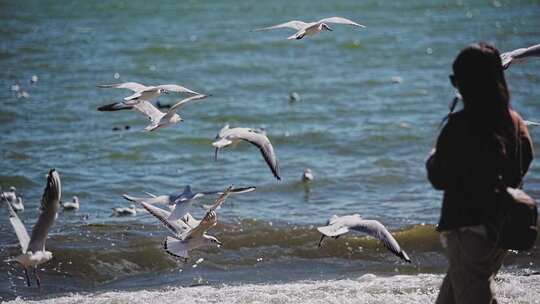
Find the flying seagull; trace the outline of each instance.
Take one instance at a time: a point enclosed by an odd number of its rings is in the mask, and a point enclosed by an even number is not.
[[[329,31],[334,30],[328,25],[329,23],[338,24],[350,25],[362,28],[365,28],[365,26],[348,19],[340,17],[328,17],[315,22],[306,22],[295,20],[276,25],[263,28],[256,29],[255,31],[262,31],[283,28],[291,28],[297,31],[296,33],[288,37],[287,39],[295,39],[299,40],[306,36],[312,36],[324,30]]]
[[[218,139],[211,144],[215,147],[215,160],[217,160],[219,150],[232,144],[236,144],[243,140],[248,142],[258,147],[262,155],[273,174],[278,180],[282,180],[279,173],[278,161],[272,145],[265,132],[248,128],[229,128],[229,125],[225,125],[219,132],[215,138]]]
[[[142,202],[142,206],[151,214],[159,220],[169,231],[172,236],[167,236],[163,245],[166,252],[174,257],[183,258],[185,262],[189,257],[189,251],[202,247],[213,246],[219,247],[223,245],[216,237],[206,234],[208,230],[217,224],[217,216],[216,211],[226,199],[229,195],[232,188],[231,185],[223,194],[221,194],[207,212],[203,219],[199,221],[195,220],[189,213],[184,219],[174,220],[169,220],[170,212],[155,206]]]
[[[195,95],[179,101],[175,104],[166,112],[162,112],[158,109],[150,102],[146,100],[141,100],[133,104],[126,104],[126,102],[115,103],[97,108],[101,111],[113,111],[123,109],[134,109],[143,114],[150,120],[150,124],[144,129],[148,131],[154,131],[161,128],[171,126],[182,122],[183,120],[176,112],[187,103],[206,98],[206,95]]]
[[[127,200],[140,203],[144,202],[148,204],[163,204],[168,205],[172,212],[166,217],[170,221],[174,221],[183,218],[188,212],[194,202],[205,196],[217,194],[222,195],[224,191],[216,191],[196,192],[194,193],[189,185],[187,185],[182,192],[173,193],[168,195],[160,195],[158,196],[148,193],[149,197],[145,198],[138,197],[134,197],[124,194],[123,197]],[[229,194],[237,194],[250,192],[255,190],[255,187],[244,187],[238,188],[230,189]]]
[[[164,94],[167,94],[171,92],[178,93],[184,93],[192,95],[201,95],[201,94],[191,90],[179,85],[174,84],[170,84],[153,86],[146,86],[142,84],[134,82],[128,82],[124,83],[110,84],[101,85],[97,85],[98,88],[113,88],[126,89],[131,90],[133,94],[122,99],[128,102],[127,104],[130,104],[129,101],[134,101],[131,103],[135,103],[140,100],[152,101],[153,100]]]
[[[319,227],[317,229],[322,235],[318,245],[320,248],[324,237],[332,237],[336,239],[340,236],[347,233],[352,230],[353,231],[364,233],[369,235],[381,241],[387,249],[405,261],[410,263],[411,261],[405,251],[401,249],[398,243],[384,225],[375,220],[370,220],[362,219],[359,214],[355,214],[339,217],[335,215],[330,218],[327,223],[327,226]]]
[[[30,279],[28,273],[28,268],[32,268],[36,279],[37,285],[41,286],[41,281],[36,270],[38,266],[52,259],[52,253],[45,250],[45,244],[48,232],[50,228],[53,224],[57,215],[61,193],[61,185],[59,175],[55,169],[51,169],[47,176],[47,183],[42,197],[39,217],[32,230],[31,238],[29,235],[22,222],[9,204],[8,205],[10,220],[20,244],[22,250],[22,254],[12,259],[7,262],[15,261],[23,266],[28,286],[30,286]]]
[[[504,69],[507,69],[511,64],[525,61],[526,58],[531,57],[540,57],[540,43],[526,48],[521,48],[508,52],[501,54],[501,58],[502,64]]]

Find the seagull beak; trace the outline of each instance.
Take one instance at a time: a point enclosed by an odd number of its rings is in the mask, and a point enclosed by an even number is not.
[[[326,25],[326,29],[329,31],[333,31],[333,29],[327,26]]]

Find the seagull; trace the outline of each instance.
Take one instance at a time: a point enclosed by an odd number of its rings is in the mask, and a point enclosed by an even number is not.
[[[532,121],[526,120],[524,122],[526,126],[540,126],[540,123]]]
[[[59,206],[59,202],[61,195],[61,185],[59,175],[55,169],[51,169],[47,176],[47,183],[41,201],[41,212],[36,223],[33,227],[31,237],[29,237],[28,233],[23,224],[11,206],[12,205],[8,205],[10,220],[22,249],[22,254],[12,259],[8,260],[8,262],[14,261],[19,263],[23,266],[28,286],[30,286],[30,279],[28,273],[28,268],[32,267],[38,287],[42,284],[37,272],[37,267],[42,264],[52,259],[52,253],[45,250],[45,243],[49,229],[53,224],[55,220]]]
[[[279,173],[278,161],[271,143],[264,131],[247,128],[229,128],[229,125],[225,125],[219,132],[216,137],[217,140],[211,144],[215,147],[215,160],[217,160],[219,150],[232,144],[236,145],[238,143],[242,140],[246,141],[258,147],[262,155],[273,174],[278,180],[281,180]]]
[[[312,36],[324,30],[329,31],[333,31],[333,29],[328,26],[328,23],[341,24],[350,25],[362,28],[365,28],[365,26],[348,19],[340,17],[328,17],[315,22],[306,22],[295,20],[272,26],[263,28],[256,29],[255,31],[262,31],[275,29],[282,28],[291,28],[297,31],[295,34],[286,39],[301,39],[305,36]]]
[[[0,201],[6,202],[11,205],[11,206],[16,212],[23,211],[24,211],[24,207],[22,197],[17,195],[15,186],[11,186],[8,192],[3,192],[3,194],[2,198]]]
[[[182,258],[186,261],[189,257],[189,251],[202,247],[213,246],[221,247],[222,244],[216,237],[206,234],[208,230],[217,224],[217,216],[216,211],[226,199],[229,196],[232,186],[231,186],[217,198],[215,202],[206,213],[202,220],[198,221],[188,213],[184,219],[174,220],[169,220],[170,212],[155,206],[142,202],[142,206],[152,215],[162,222],[169,231],[172,236],[167,236],[164,242],[164,248],[167,253],[175,257]]]
[[[175,112],[187,103],[206,98],[206,95],[195,95],[177,102],[166,113],[162,112],[149,102],[145,100],[141,100],[134,104],[126,105],[125,102],[107,105],[97,109],[101,111],[110,111],[108,110],[103,110],[105,106],[107,109],[126,109],[126,107],[132,108],[148,117],[150,124],[144,129],[148,131],[154,131],[159,129],[177,124],[184,120]]]
[[[61,206],[63,207],[63,210],[69,211],[73,210],[77,210],[80,208],[80,204],[79,199],[77,196],[73,196],[72,201],[68,202],[61,202]]]
[[[355,214],[339,217],[336,215],[332,216],[328,221],[327,226],[319,227],[317,229],[322,235],[318,245],[320,247],[325,236],[332,237],[336,239],[343,234],[347,233],[351,230],[359,232],[365,233],[382,241],[385,247],[394,254],[407,262],[411,262],[406,252],[402,250],[395,239],[386,228],[386,227],[376,220],[368,220],[361,218],[359,214]]]
[[[526,58],[531,57],[540,57],[540,43],[526,48],[521,48],[508,52],[501,54],[501,58],[502,64],[504,69],[506,69],[513,63],[517,63],[525,61]]]
[[[188,184],[182,192],[173,193],[168,195],[162,195],[158,196],[148,193],[149,197],[146,198],[134,197],[124,194],[123,197],[127,200],[140,203],[144,202],[148,204],[167,204],[171,210],[171,214],[167,217],[169,221],[174,221],[184,217],[188,212],[194,202],[207,195],[213,195],[215,194],[222,195],[224,191],[192,192],[191,188]],[[234,194],[245,193],[253,191],[257,188],[255,187],[245,187],[241,188],[230,189],[229,193]]]
[[[314,177],[312,173],[311,169],[307,168],[306,168],[303,173],[302,177],[302,181],[305,182],[313,181]]]
[[[21,196],[17,196],[16,200],[13,204],[12,202],[11,205],[16,212],[24,211],[25,208],[24,207],[23,200]]]
[[[191,90],[179,85],[174,84],[170,84],[153,86],[146,86],[142,84],[134,82],[128,82],[124,83],[110,84],[101,85],[97,85],[98,88],[113,88],[126,89],[130,90],[134,92],[133,94],[122,99],[127,102],[132,101],[131,104],[135,103],[140,100],[152,101],[153,100],[164,94],[167,94],[171,92],[180,93],[186,93],[192,95],[201,95],[201,94]]]
[[[112,208],[112,212],[111,216],[134,216],[137,214],[137,210],[135,206],[136,205],[131,205],[128,207],[118,207]]]

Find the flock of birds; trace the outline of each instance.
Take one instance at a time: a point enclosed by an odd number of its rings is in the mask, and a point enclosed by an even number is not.
[[[234,188],[230,186],[223,191],[192,192],[191,187],[187,185],[182,192],[163,195],[147,193],[147,197],[134,197],[126,194],[122,195],[126,200],[140,205],[163,224],[168,232],[163,245],[164,250],[170,255],[187,261],[191,250],[203,247],[214,246],[219,247],[223,244],[214,236],[206,233],[217,224],[217,212],[230,195],[254,191],[255,187]],[[67,210],[77,210],[80,206],[79,199],[75,196],[71,202],[61,202],[61,187],[60,176],[54,168],[48,171],[46,184],[41,200],[40,213],[30,235],[16,213],[24,210],[22,197],[17,195],[15,187],[0,193],[0,202],[5,204],[9,212],[9,217],[23,253],[6,261],[22,264],[28,287],[31,283],[28,271],[32,269],[38,286],[42,285],[37,271],[38,266],[52,259],[52,253],[44,249],[49,229],[54,224],[60,206]],[[101,88],[129,89],[132,93],[121,101],[99,107],[98,111],[135,110],[146,116],[151,122],[144,130],[154,131],[180,123],[184,121],[177,112],[186,104],[203,99],[211,95],[202,94],[176,84],[149,86],[134,82],[98,85]],[[375,220],[364,219],[358,214],[341,216],[333,215],[325,225],[316,229],[322,234],[318,244],[320,248],[325,237],[337,238],[351,231],[364,233],[380,240],[387,249],[403,260],[410,263],[410,258],[383,224]],[[263,157],[275,178],[281,180],[278,162],[275,151],[264,130],[245,128],[231,128],[227,124],[218,133],[212,145],[215,149],[216,161],[219,150],[242,141],[246,141],[258,147]],[[364,26],[343,17],[330,17],[314,22],[293,21],[254,30],[259,31],[283,28],[293,28],[296,32],[287,39],[299,39],[333,29],[327,24],[344,24],[363,28]],[[540,57],[540,44],[533,46],[501,54],[504,69],[531,56]],[[152,102],[162,95],[171,93],[185,94],[189,96],[177,102],[165,112],[160,111]],[[190,207],[202,197],[210,195],[219,195],[212,205],[202,205],[206,210],[204,217],[199,221],[190,214]],[[127,208],[113,208],[113,214],[135,214],[137,209],[134,204]],[[301,177],[305,183],[314,179],[311,169],[306,169]],[[538,124],[529,121],[529,125]],[[166,208],[157,207],[164,204]]]

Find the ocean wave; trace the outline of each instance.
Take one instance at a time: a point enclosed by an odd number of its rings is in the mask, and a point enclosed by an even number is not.
[[[101,303],[236,303],[369,303],[382,303],[386,304],[397,303],[434,303],[442,279],[442,275],[425,274],[411,275],[379,276],[372,274],[366,274],[357,278],[325,281],[304,281],[288,283],[270,284],[259,284],[183,287],[172,287],[155,290],[124,291],[84,294],[72,294],[59,297],[35,301],[28,301],[20,297],[7,303],[17,304],[22,303],[50,303],[58,304],[77,303],[81,304],[88,303],[96,304]],[[495,287],[498,300],[503,303],[539,303],[540,280],[534,276],[518,276],[510,274],[502,274],[496,280]]]

